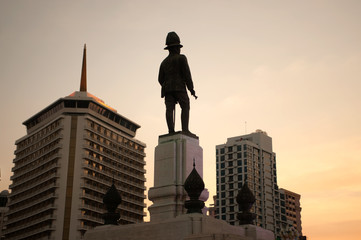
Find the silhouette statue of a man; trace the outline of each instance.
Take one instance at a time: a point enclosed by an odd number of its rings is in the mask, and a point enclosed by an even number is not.
[[[174,133],[175,117],[175,106],[178,102],[182,110],[181,115],[182,132],[194,135],[189,130],[189,119],[190,103],[186,88],[189,90],[192,95],[196,98],[190,70],[188,64],[187,59],[185,55],[180,54],[180,50],[183,46],[181,45],[179,36],[174,32],[169,32],[166,39],[166,46],[164,49],[169,51],[169,55],[161,62],[159,73],[158,80],[162,87],[161,92],[161,98],[165,97],[166,113],[166,119],[169,133]]]

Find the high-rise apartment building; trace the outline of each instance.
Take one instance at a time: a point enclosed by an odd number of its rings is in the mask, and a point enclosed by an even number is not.
[[[136,131],[140,126],[120,114],[101,100],[87,92],[86,83],[86,53],[84,49],[83,65],[80,90],[56,101],[27,120],[23,123],[27,129],[27,134],[15,142],[16,146],[11,188],[9,199],[5,236],[7,240],[35,239],[72,240],[82,238],[86,230],[103,224],[102,214],[106,212],[102,198],[113,182],[122,196],[122,203],[118,207],[121,224],[143,222],[144,213],[145,185],[145,144],[135,139]]]
[[[298,194],[288,190],[282,188],[281,187],[279,191],[280,193],[280,199],[284,201],[285,205],[286,216],[288,224],[288,226],[292,226],[298,232],[299,236],[302,236],[301,212],[300,201],[301,195]]]
[[[257,200],[250,211],[256,214],[255,224],[266,229],[273,231],[276,237],[281,230],[282,224],[286,224],[285,209],[281,204],[277,182],[276,157],[272,149],[272,138],[268,136],[266,132],[258,130],[256,132],[246,135],[229,138],[225,144],[216,145],[217,192],[217,197],[215,206],[217,218],[225,220],[233,225],[238,225],[237,214],[239,211],[236,201],[236,197],[244,182],[246,182]]]

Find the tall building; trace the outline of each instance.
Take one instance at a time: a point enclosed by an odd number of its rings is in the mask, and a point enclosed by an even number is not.
[[[298,232],[299,236],[302,236],[301,214],[300,200],[301,196],[301,195],[298,194],[288,190],[281,188],[280,189],[280,199],[284,201],[285,205],[286,217],[288,225],[288,226],[292,226]]]
[[[225,144],[216,145],[217,192],[217,197],[215,206],[216,210],[216,217],[224,220],[233,225],[238,225],[237,214],[239,210],[236,201],[236,197],[244,182],[246,182],[257,200],[250,211],[256,214],[255,224],[266,229],[273,231],[276,237],[280,232],[281,228],[286,221],[285,212],[285,207],[281,205],[280,197],[277,183],[276,156],[272,149],[272,138],[268,136],[266,132],[258,130],[256,132],[246,135],[228,138]]]
[[[84,46],[83,64],[80,90],[56,101],[24,122],[27,130],[26,135],[15,142],[16,146],[12,180],[10,187],[11,191],[9,198],[7,220],[5,234],[6,239],[44,239],[65,240],[82,239],[86,230],[103,224],[102,214],[106,212],[102,198],[113,182],[122,196],[122,203],[118,207],[121,216],[119,222],[123,224],[143,222],[145,203],[145,155],[144,150],[147,145],[135,139],[136,131],[140,126],[120,114],[101,100],[87,92],[86,77],[86,50]]]

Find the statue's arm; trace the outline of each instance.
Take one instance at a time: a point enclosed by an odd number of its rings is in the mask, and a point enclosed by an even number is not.
[[[194,90],[193,82],[192,79],[190,70],[186,56],[182,55],[181,54],[182,58],[183,72],[184,80],[188,90],[193,94]]]

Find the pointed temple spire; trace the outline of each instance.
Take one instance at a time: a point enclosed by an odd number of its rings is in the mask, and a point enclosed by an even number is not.
[[[86,67],[86,44],[84,44],[83,57],[82,67],[81,80],[80,87],[80,91],[85,92],[87,91],[87,84]]]

